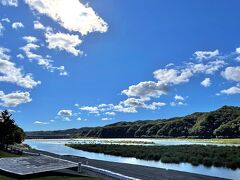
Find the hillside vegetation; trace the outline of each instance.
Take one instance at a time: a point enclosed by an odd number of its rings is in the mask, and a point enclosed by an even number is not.
[[[129,138],[150,137],[154,138],[161,137],[173,137],[171,138],[180,137],[207,138],[223,137],[224,138],[235,138],[240,137],[240,107],[228,106],[223,106],[223,107],[214,111],[204,113],[198,112],[182,117],[176,117],[169,119],[154,120],[150,120],[130,122],[124,122],[124,121],[108,125],[103,127],[87,128],[73,129],[54,131],[43,131],[27,132],[27,137],[30,138],[62,138],[60,137],[69,138],[87,137],[102,138]]]

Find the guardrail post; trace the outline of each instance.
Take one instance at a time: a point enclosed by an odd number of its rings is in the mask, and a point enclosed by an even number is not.
[[[81,173],[82,171],[82,163],[80,161],[78,164],[78,173]]]

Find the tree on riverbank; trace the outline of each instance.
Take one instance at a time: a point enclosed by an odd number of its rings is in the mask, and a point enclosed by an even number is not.
[[[1,112],[0,113],[0,144],[1,148],[8,147],[8,145],[11,145],[15,143],[19,143],[23,142],[24,138],[25,138],[25,134],[23,130],[17,125],[12,117],[12,114],[10,113],[6,110],[5,110]]]

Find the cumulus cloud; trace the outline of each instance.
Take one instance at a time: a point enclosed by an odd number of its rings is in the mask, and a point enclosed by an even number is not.
[[[153,72],[155,78],[161,83],[167,85],[176,85],[184,83],[189,82],[191,77],[192,77],[196,74],[201,74],[199,73],[206,74],[212,74],[219,70],[221,68],[226,64],[223,60],[215,60],[205,63],[193,63],[191,62],[186,64],[184,67],[176,69],[173,68],[169,69],[167,68],[163,69],[159,69]]]
[[[23,39],[28,43],[33,43],[38,41],[38,39],[36,37],[32,36],[24,36]]]
[[[201,85],[205,87],[209,87],[211,85],[211,81],[210,78],[205,78],[201,83]]]
[[[130,97],[132,96],[135,97],[140,97],[144,98],[149,97],[158,97],[164,94],[167,94],[168,90],[168,89],[165,85],[161,83],[157,83],[152,81],[147,81],[143,82],[138,83],[140,84],[129,86],[129,88],[127,89],[122,91],[122,94],[124,94]]]
[[[92,106],[83,106],[79,108],[80,110],[90,112],[88,113],[97,114],[99,113],[99,111],[98,107]]]
[[[199,60],[210,59],[219,55],[219,50],[214,50],[216,51],[197,51],[193,54],[197,57],[195,58]]]
[[[235,48],[237,49],[235,50],[237,54],[240,54],[240,47],[237,47],[239,48]]]
[[[189,66],[187,68],[191,70],[194,74],[198,73],[209,74],[213,74],[217,71],[218,71],[223,67],[225,67],[223,66],[227,64],[222,60],[213,60],[215,61],[211,61],[206,64],[200,63],[194,64],[196,63],[190,63],[186,64]]]
[[[179,95],[175,95],[174,99],[177,101],[184,101],[184,97],[183,97]]]
[[[147,100],[143,99],[131,98],[129,98],[125,100],[120,102],[120,104],[124,105],[125,106],[136,107],[134,108],[140,107],[144,107],[145,105],[145,101]]]
[[[221,73],[222,75],[225,79],[235,81],[240,82],[240,66],[236,66],[238,67],[228,67]]]
[[[60,110],[58,113],[59,116],[70,117],[72,116],[72,110]]]
[[[51,49],[55,49],[64,50],[76,56],[77,56],[83,53],[79,50],[75,48],[83,42],[80,40],[78,35],[73,35],[62,33],[56,33],[48,32],[44,35],[46,36],[46,41],[48,44],[48,48]]]
[[[71,2],[68,1],[70,0],[50,0],[52,1],[46,0],[25,0],[25,1],[30,7],[32,9],[38,12],[38,13],[46,15],[51,18],[55,21],[59,23],[61,26],[70,31],[75,31],[80,33],[83,35],[87,35],[88,33],[95,32],[102,32],[102,33],[107,31],[108,27],[107,23],[100,17],[98,16],[92,8],[87,5],[82,4],[79,0],[71,0]]]
[[[35,43],[38,41],[36,37],[30,36],[26,36],[22,38],[27,42],[27,44],[19,49],[23,50],[26,56],[30,61],[35,60],[37,63],[39,65],[51,72],[58,71],[59,73],[59,75],[66,75],[68,74],[64,66],[61,66],[57,67],[53,66],[53,60],[49,59],[46,55],[46,57],[44,57],[41,55],[37,54],[32,51],[36,50],[35,51],[41,47]]]
[[[34,22],[34,29],[38,29],[45,30],[45,28],[43,24],[38,21],[34,21],[33,24]]]
[[[20,22],[14,22],[12,25],[13,30],[14,29],[23,28],[25,26]]]
[[[70,119],[73,115],[72,110],[61,110],[56,114],[59,116],[64,120],[66,121],[70,121]]]
[[[18,5],[18,0],[0,0],[0,3],[4,6],[12,6],[17,7]]]
[[[32,88],[36,86],[42,82],[38,81],[35,81],[32,76],[31,74],[27,74],[25,76],[21,69],[16,67],[16,65],[12,62],[10,60],[10,56],[6,54],[7,52],[8,54],[9,50],[5,48],[0,47],[0,82],[7,82],[14,83],[22,87],[27,88]]]
[[[153,110],[159,109],[161,107],[166,106],[166,103],[162,102],[153,102],[153,103],[145,105],[144,108],[148,109]]]
[[[6,94],[2,91],[0,91],[0,105],[4,106],[5,107],[15,107],[21,104],[30,102],[33,100],[30,97],[30,93],[28,92],[19,92],[21,91],[14,92],[7,94]]]
[[[234,87],[231,87],[227,89],[222,90],[221,93],[223,94],[232,95],[236,94],[240,94],[240,87],[236,86],[232,86]]]

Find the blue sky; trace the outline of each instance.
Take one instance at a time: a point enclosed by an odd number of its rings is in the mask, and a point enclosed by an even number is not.
[[[100,126],[124,120],[129,121],[148,119],[159,119],[189,114],[196,111],[210,111],[225,105],[239,106],[240,94],[240,22],[239,1],[214,1],[190,1],[153,0],[149,2],[144,0],[133,0],[129,1],[113,0],[90,1],[66,0],[0,0],[0,109],[8,109],[12,112],[17,123],[26,130],[42,130],[76,128],[87,126]]]

